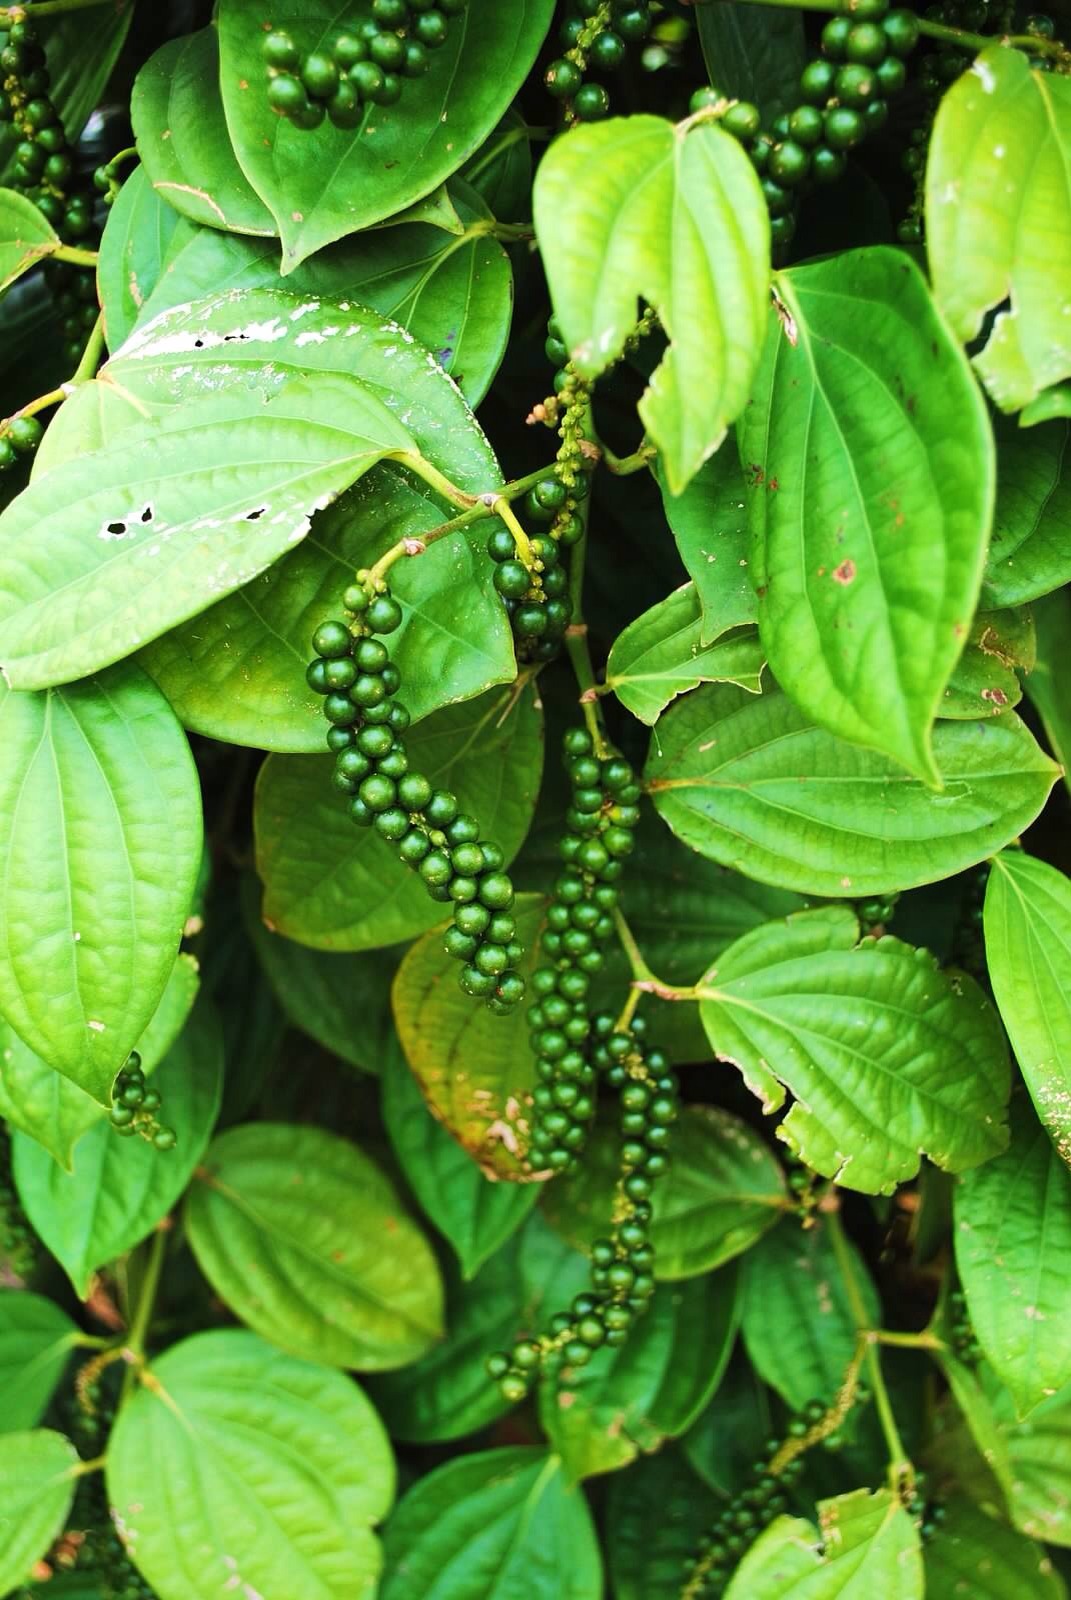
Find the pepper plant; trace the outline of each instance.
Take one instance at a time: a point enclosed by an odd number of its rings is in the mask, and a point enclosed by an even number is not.
[[[0,14],[0,1595],[68,1600],[700,1600],[875,1594],[885,1600],[1060,1600],[1071,1572],[1071,921],[1065,765],[1071,746],[1071,13],[1027,14],[1016,0],[792,0],[171,0],[25,0]]]

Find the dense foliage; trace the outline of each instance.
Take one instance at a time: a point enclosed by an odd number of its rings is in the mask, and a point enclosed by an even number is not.
[[[611,0],[27,0],[0,13],[0,1595],[78,1600],[697,1600],[701,1599],[1060,1600],[1071,1577],[1071,891],[1067,877],[1071,528],[1071,17],[1021,14],[1016,0],[851,1]]]

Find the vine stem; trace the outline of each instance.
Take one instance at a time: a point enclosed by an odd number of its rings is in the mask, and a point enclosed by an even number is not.
[[[371,579],[382,578],[399,559],[422,555],[429,546],[444,537],[494,515],[502,516],[501,502],[509,503],[526,493],[554,469],[552,464],[508,483],[493,491],[477,496],[467,496],[468,508],[455,517],[443,522],[417,537],[405,538],[389,549],[370,569]],[[410,458],[402,457],[404,464],[411,464]]]
[[[66,245],[60,244],[48,251],[48,258],[54,260],[87,267],[96,267],[99,257],[99,252]]]
[[[1005,35],[984,36],[918,17],[919,30],[923,36],[980,50],[998,44],[1017,47],[1022,46],[1039,53],[1062,54],[1065,47],[1058,41],[1033,36]],[[848,0],[843,4],[830,4],[828,0],[747,0],[747,4],[785,7],[791,9],[809,11],[825,11],[837,15],[852,16],[857,9],[852,0]],[[700,0],[700,4],[723,5],[727,0]]]
[[[71,386],[88,381],[96,374],[104,348],[104,328],[103,315],[99,315],[95,323],[78,365],[70,381]]]
[[[126,1398],[134,1382],[137,1370],[144,1365],[146,1343],[159,1286],[167,1247],[168,1228],[161,1225],[152,1236],[137,1305],[123,1350],[124,1357],[130,1364],[124,1378],[120,1403]]]
[[[828,1218],[830,1239],[842,1278],[851,1314],[861,1340],[865,1341],[865,1362],[879,1422],[889,1455],[889,1475],[891,1487],[898,1493],[903,1485],[914,1486],[914,1468],[901,1440],[882,1370],[878,1351],[879,1335],[871,1329],[851,1258],[847,1240],[839,1214],[833,1211]]]
[[[108,1460],[105,1454],[94,1458],[81,1461],[70,1469],[69,1476],[75,1478],[87,1476],[104,1469]]]

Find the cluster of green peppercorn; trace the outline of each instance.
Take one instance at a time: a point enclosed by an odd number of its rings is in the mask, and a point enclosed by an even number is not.
[[[654,1248],[650,1241],[654,1185],[670,1164],[667,1147],[678,1107],[678,1086],[664,1053],[646,1046],[644,1019],[634,1017],[627,1028],[618,1028],[610,1014],[599,1014],[591,1020],[590,1063],[620,1095],[622,1140],[620,1175],[615,1195],[611,1233],[591,1244],[591,1290],[575,1297],[569,1310],[551,1317],[545,1336],[519,1340],[510,1351],[496,1352],[487,1359],[487,1371],[510,1402],[522,1400],[541,1372],[585,1367],[598,1348],[622,1346],[635,1319],[646,1310],[654,1290]]]
[[[511,909],[515,895],[499,845],[481,838],[478,820],[462,812],[455,794],[434,787],[425,775],[411,769],[403,735],[410,723],[410,713],[398,696],[402,677],[381,637],[398,629],[403,615],[386,582],[361,571],[342,599],[349,620],[329,620],[318,626],[312,641],[315,656],[306,673],[309,686],[324,697],[328,748],[335,754],[334,787],[349,798],[349,816],[359,826],[373,828],[421,878],[431,899],[454,906],[453,924],[443,940],[447,953],[463,963],[459,984],[466,993],[484,999],[494,1013],[509,1011],[524,994],[524,980],[516,969],[523,955]]]
[[[550,63],[544,75],[544,85],[553,97],[566,103],[575,117],[581,121],[602,120],[610,111],[610,97],[603,84],[585,79],[585,71],[591,69],[598,73],[615,73],[625,62],[628,44],[641,42],[651,29],[652,15],[647,4],[637,4],[632,0],[574,0],[575,14],[563,21],[560,36],[565,52]]]
[[[831,17],[821,32],[822,56],[806,65],[800,77],[800,104],[776,120],[769,132],[763,130],[759,108],[742,100],[729,105],[720,119],[721,126],[744,144],[759,175],[771,220],[772,243],[784,247],[795,234],[797,198],[809,185],[833,183],[843,175],[848,153],[887,122],[889,98],[903,88],[906,78],[905,60],[917,46],[920,22],[913,11],[888,8],[888,0],[855,0],[850,14]],[[694,113],[724,102],[715,87],[697,90],[690,107]]]
[[[147,1084],[139,1053],[132,1050],[113,1087],[110,1117],[112,1126],[119,1135],[128,1137],[138,1134],[161,1152],[175,1148],[177,1137],[173,1129],[159,1122],[158,1115],[162,1102],[160,1092]]]
[[[572,729],[565,735],[564,756],[572,791],[560,848],[564,863],[547,910],[542,950],[547,962],[533,974],[532,986],[536,999],[528,1015],[537,1074],[527,1161],[535,1171],[568,1172],[574,1168],[594,1113],[594,1066],[589,1059],[591,1026],[587,1003],[591,979],[603,968],[605,947],[615,931],[613,917],[624,860],[633,852],[641,791],[629,762],[616,755],[601,761],[595,756],[591,737],[585,729]]]
[[[696,1557],[688,1563],[688,1575],[683,1592],[684,1600],[709,1600],[723,1593],[734,1569],[760,1533],[777,1517],[789,1509],[789,1496],[786,1492],[802,1473],[804,1465],[803,1455],[797,1455],[777,1473],[770,1470],[772,1464],[783,1448],[783,1439],[773,1438],[766,1443],[763,1456],[753,1463],[746,1483],[723,1507],[711,1528],[699,1541]],[[794,1429],[805,1430],[825,1416],[826,1408],[820,1401],[812,1401],[789,1423],[789,1437]]]
[[[328,119],[337,127],[348,130],[360,124],[368,105],[389,106],[401,99],[405,79],[421,78],[430,68],[430,52],[446,44],[452,19],[464,13],[468,0],[372,0],[371,16],[351,30],[338,34],[330,45],[302,53],[288,31],[274,30],[263,39],[262,52],[269,74],[267,97],[271,108],[302,129],[315,129]]]
[[[0,474],[12,469],[21,458],[31,457],[36,451],[43,435],[43,427],[36,417],[15,416],[0,425]]]

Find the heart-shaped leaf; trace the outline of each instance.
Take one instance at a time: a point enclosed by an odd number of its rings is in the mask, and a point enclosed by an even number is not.
[[[695,584],[688,583],[644,613],[620,634],[612,647],[607,664],[606,683],[631,713],[647,725],[653,725],[672,699],[704,682],[731,682],[757,693],[765,655],[754,629],[735,631],[704,647],[702,643],[703,612]]]
[[[0,1593],[8,1594],[25,1579],[63,1529],[72,1502],[79,1459],[72,1442],[57,1432],[45,1429],[4,1434],[0,1456]]]

